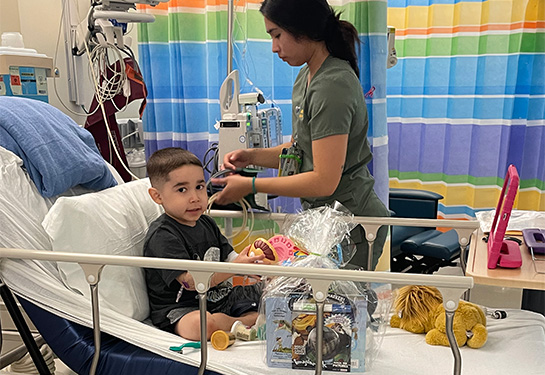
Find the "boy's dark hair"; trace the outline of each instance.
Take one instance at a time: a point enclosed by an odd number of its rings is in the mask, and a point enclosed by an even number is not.
[[[348,61],[359,79],[359,70],[356,46],[360,47],[360,40],[356,28],[348,21],[340,20],[340,13],[336,13],[326,0],[264,0],[261,5],[260,12],[271,21],[297,38],[306,37],[314,41],[325,41],[328,50],[332,56]]]
[[[148,160],[146,167],[148,176],[153,187],[168,180],[168,176],[170,172],[185,165],[193,165],[203,167],[201,162],[192,152],[176,147],[170,147],[155,151]]]

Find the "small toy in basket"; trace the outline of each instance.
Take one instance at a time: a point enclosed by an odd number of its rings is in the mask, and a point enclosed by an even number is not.
[[[292,240],[282,235],[276,235],[267,240],[261,237],[255,240],[250,247],[249,252],[250,255],[258,255],[265,254],[266,259],[273,263],[280,263],[293,257],[295,251],[299,250]]]
[[[294,243],[291,239],[285,236],[281,235],[275,235],[269,239],[269,243],[273,246],[278,256],[280,262],[284,261],[293,257],[295,252],[300,250]]]
[[[328,371],[347,372],[363,372],[367,370],[380,344],[376,337],[382,334],[380,326],[384,320],[382,309],[375,318],[369,315],[370,300],[368,292],[372,285],[341,280],[332,281],[329,286],[326,298],[323,302],[323,321],[322,364],[316,364],[316,353],[318,348],[316,324],[318,320],[316,315],[317,307],[312,286],[304,277],[286,277],[280,276],[266,279],[262,297],[261,316],[265,316],[266,338],[266,358],[268,366],[273,367],[300,369],[315,369],[317,365]],[[339,245],[349,241],[350,232],[355,226],[353,215],[336,203],[334,207],[325,206],[306,210],[285,220],[283,227],[284,237],[273,237],[268,241],[276,250],[278,259],[289,258],[279,263],[285,266],[320,269],[336,269],[345,265],[351,259],[356,247]]]
[[[352,335],[352,327],[354,323],[354,318],[351,306],[346,298],[345,303],[326,303],[323,316],[324,320],[323,335],[323,361],[325,370],[349,372],[351,361]],[[311,300],[300,300],[294,303],[292,313],[292,369],[315,369],[316,363],[317,336],[315,302]]]
[[[265,308],[267,315],[266,327],[267,359],[267,366],[300,369],[315,369],[316,355],[316,306],[315,301],[304,294],[296,293],[287,296],[270,296],[265,299]],[[324,308],[324,329],[323,360],[324,368],[330,371],[355,372],[365,372],[365,357],[367,314],[367,300],[363,298],[352,299],[333,293],[329,293]]]

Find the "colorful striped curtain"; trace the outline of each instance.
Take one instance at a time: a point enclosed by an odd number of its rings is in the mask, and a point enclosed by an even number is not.
[[[139,7],[140,11],[156,15],[155,23],[138,25],[139,61],[148,90],[148,103],[143,117],[146,154],[148,156],[158,149],[171,146],[183,147],[195,153],[201,160],[212,143],[218,141],[218,132],[214,125],[220,120],[219,93],[220,87],[227,74],[227,0],[172,0],[154,7]],[[357,27],[361,37],[360,67],[362,86],[366,94],[370,120],[369,140],[373,144],[374,160],[372,167],[377,183],[376,189],[383,200],[387,201],[388,181],[388,149],[386,119],[386,1],[332,0],[329,4],[343,11],[342,18],[350,21]],[[291,134],[291,99],[292,87],[299,69],[290,67],[271,52],[271,40],[265,30],[263,17],[259,12],[260,0],[236,0],[233,34],[235,40],[233,68],[240,71],[241,93],[260,89],[268,101],[259,108],[267,108],[273,105],[280,108],[283,114],[282,122],[284,139],[288,141]],[[294,212],[299,206],[298,200],[286,198],[272,202],[284,212]]]
[[[495,208],[508,165],[515,165],[520,176],[520,188],[515,207],[524,210],[545,210],[545,0],[388,0],[388,24],[396,28],[396,46],[399,64],[388,71],[388,109],[390,186],[432,190],[445,196],[440,208],[440,216],[451,218],[470,218],[478,210]]]

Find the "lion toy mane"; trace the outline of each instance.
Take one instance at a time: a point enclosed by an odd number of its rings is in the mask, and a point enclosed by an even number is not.
[[[431,345],[438,345],[449,346],[446,330],[446,319],[442,296],[438,289],[433,287],[412,285],[400,288],[394,303],[395,312],[390,321],[391,327],[403,329],[415,333],[426,333],[426,342]],[[454,315],[453,330],[458,346],[466,345],[472,348],[480,348],[485,344],[487,339],[486,318],[481,308],[474,304],[464,301],[459,301],[459,305]]]

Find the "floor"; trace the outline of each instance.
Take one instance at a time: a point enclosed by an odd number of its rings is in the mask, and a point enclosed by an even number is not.
[[[58,359],[54,359],[55,367],[55,375],[77,375],[76,373],[71,370],[63,363]],[[17,371],[19,372],[13,372],[9,370],[11,369],[9,366],[3,370],[0,371],[0,375],[19,375],[23,374],[23,372]],[[25,371],[24,373],[27,374],[33,374],[32,370],[29,372]],[[37,373],[37,369],[35,373],[36,375]],[[27,361],[24,362],[27,363]]]

